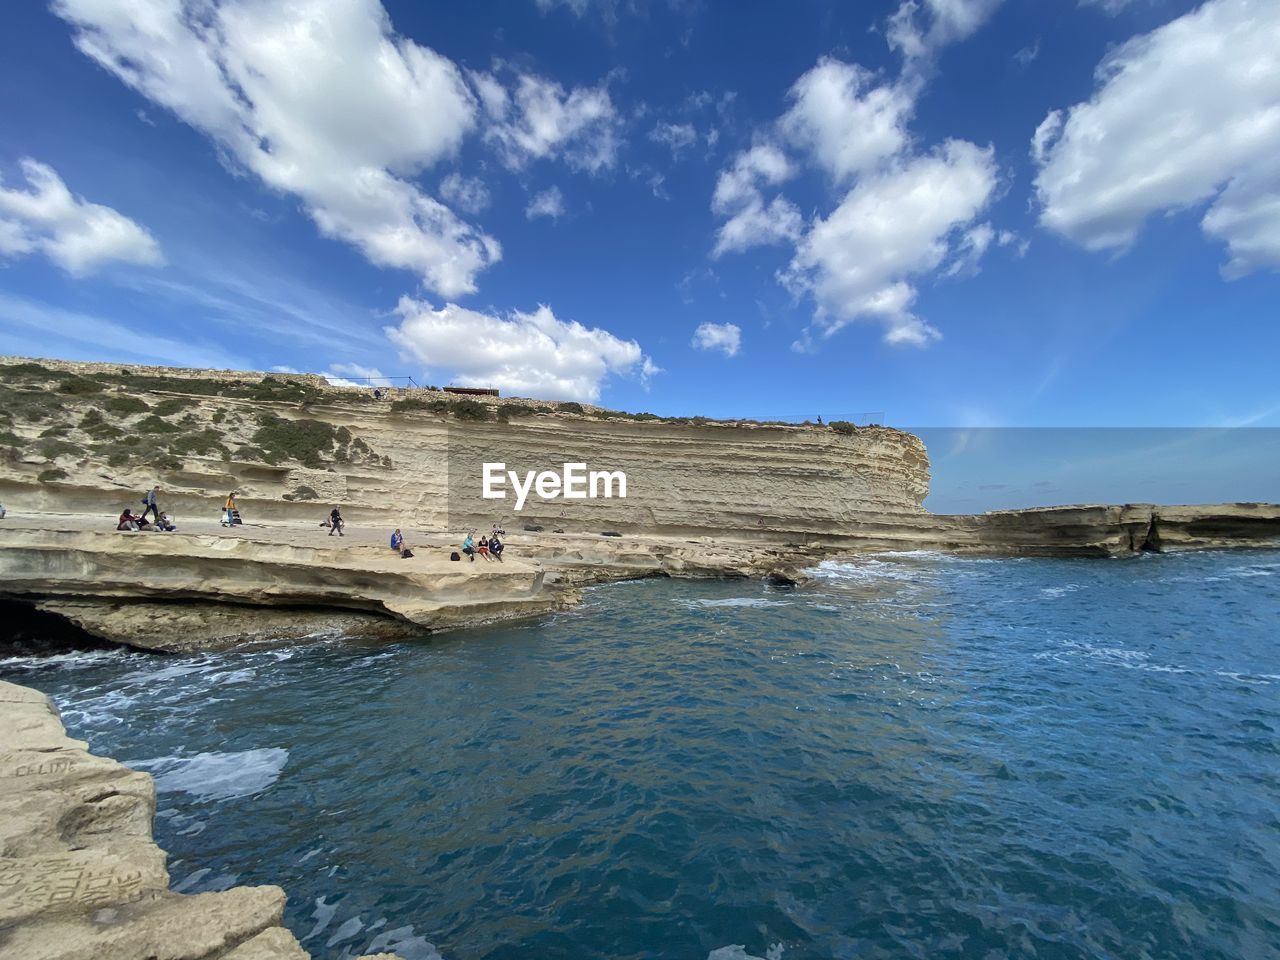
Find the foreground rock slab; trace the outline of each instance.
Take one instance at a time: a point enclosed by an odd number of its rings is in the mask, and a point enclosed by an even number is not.
[[[0,957],[11,960],[306,960],[310,956],[281,922],[287,895],[277,886],[239,887],[222,892],[184,895],[170,891],[165,854],[151,837],[156,795],[152,777],[90,753],[86,743],[68,737],[52,703],[40,692],[0,680]]]

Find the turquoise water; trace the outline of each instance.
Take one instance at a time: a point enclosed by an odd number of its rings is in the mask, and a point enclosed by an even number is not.
[[[786,592],[753,582],[644,581],[595,589],[581,609],[529,627],[470,631],[419,644],[378,646],[335,640],[291,650],[169,658],[113,653],[0,663],[0,675],[52,693],[72,734],[156,776],[161,799],[157,828],[177,888],[194,892],[242,883],[280,883],[291,895],[286,921],[317,958],[396,948],[407,960],[530,957],[1035,958],[1260,958],[1280,956],[1280,553],[1150,556],[1128,561],[981,560],[919,555],[825,564],[815,586]]]

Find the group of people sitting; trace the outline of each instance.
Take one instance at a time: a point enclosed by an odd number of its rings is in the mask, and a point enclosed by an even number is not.
[[[146,515],[148,511],[144,510],[141,515],[135,515],[126,507],[118,519],[117,531],[152,531],[171,532],[176,530],[176,526],[167,512],[160,512],[154,516],[154,522],[148,522]]]
[[[159,486],[154,486],[151,490],[147,491],[142,498],[144,509],[140,515],[134,515],[127,506],[118,519],[117,531],[155,531],[171,532],[176,530],[176,526],[169,514],[159,510],[158,504]],[[151,523],[146,519],[149,512],[152,517]]]
[[[469,532],[462,543],[462,552],[466,557],[473,563],[477,554],[487,560],[491,558],[501,561],[504,545],[500,539],[500,535],[505,535],[505,530],[499,529],[495,523],[488,538],[481,536],[476,538],[474,529]]]

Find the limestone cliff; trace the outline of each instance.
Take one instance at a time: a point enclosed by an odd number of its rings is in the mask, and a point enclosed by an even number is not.
[[[113,367],[0,359],[0,401],[10,420],[0,438],[0,495],[16,511],[110,515],[137,503],[141,491],[160,483],[164,505],[181,517],[213,516],[228,492],[236,488],[245,517],[315,523],[336,503],[351,522],[457,532],[498,520],[513,530],[533,525],[582,532],[631,531],[665,535],[826,533],[871,513],[919,513],[929,485],[927,456],[920,439],[900,431],[870,426],[842,433],[824,427],[646,418],[577,405],[483,397],[461,401],[421,390],[375,401],[371,392],[330,387],[318,378]],[[519,471],[558,469],[567,461],[627,474],[627,498],[540,501],[535,497],[517,514],[513,499],[482,500],[481,463],[502,462]]]

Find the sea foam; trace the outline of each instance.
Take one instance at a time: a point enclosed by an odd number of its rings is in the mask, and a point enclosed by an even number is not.
[[[189,757],[171,756],[133,762],[131,766],[153,773],[158,793],[182,792],[202,800],[224,800],[253,795],[267,789],[277,781],[289,757],[288,750],[281,748],[262,748],[226,753],[200,753]]]

